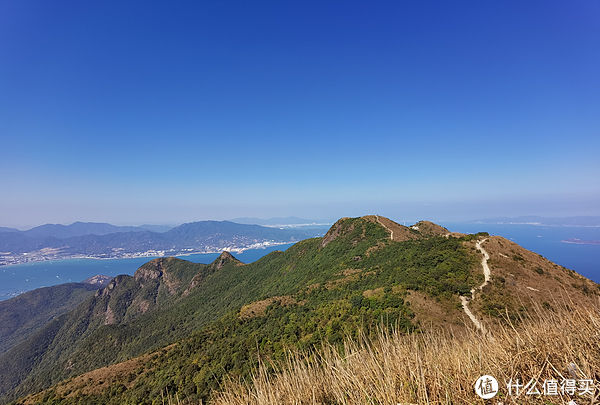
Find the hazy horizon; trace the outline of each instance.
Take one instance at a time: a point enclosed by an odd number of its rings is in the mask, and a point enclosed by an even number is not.
[[[537,214],[511,215],[485,215],[470,217],[454,217],[450,216],[446,217],[427,216],[393,215],[389,215],[376,211],[363,211],[365,212],[348,215],[343,215],[332,217],[316,217],[292,215],[262,216],[206,217],[200,217],[179,221],[166,221],[156,222],[150,221],[128,222],[113,222],[99,218],[93,220],[89,220],[82,218],[60,222],[55,222],[51,221],[27,224],[10,224],[0,223],[0,227],[6,227],[15,228],[19,230],[26,230],[43,225],[70,225],[77,222],[88,223],[106,223],[118,226],[177,226],[186,223],[204,221],[229,221],[236,222],[236,219],[246,219],[269,220],[275,218],[300,218],[316,222],[320,224],[328,223],[332,223],[343,217],[354,216],[354,217],[374,214],[384,216],[400,223],[413,224],[421,220],[428,220],[439,223],[456,223],[477,221],[498,218],[517,218],[522,217],[537,216],[545,218],[557,218],[555,219],[578,217],[588,217],[600,218],[600,215],[541,215]],[[283,222],[279,225],[284,225],[288,222]]]
[[[397,203],[374,203],[370,204],[351,201],[314,204],[263,205],[247,204],[241,202],[237,205],[216,204],[208,206],[180,203],[171,209],[149,205],[116,206],[115,201],[98,203],[76,204],[65,202],[45,205],[45,210],[36,210],[25,202],[10,209],[3,208],[0,212],[0,226],[13,227],[21,229],[46,224],[70,224],[74,222],[104,222],[116,225],[142,225],[146,224],[171,225],[206,220],[230,220],[234,218],[247,217],[266,219],[276,217],[296,217],[319,220],[326,219],[331,221],[343,217],[352,217],[374,214],[382,215],[400,221],[432,220],[440,222],[477,220],[482,218],[532,216],[553,217],[600,216],[600,203],[595,197],[546,196],[536,200],[524,201],[500,199],[460,201],[405,202]],[[28,218],[24,222],[21,217]]]

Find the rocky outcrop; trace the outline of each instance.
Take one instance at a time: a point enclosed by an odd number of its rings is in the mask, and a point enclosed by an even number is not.
[[[236,258],[228,251],[223,251],[207,268],[202,270],[195,275],[192,279],[189,285],[183,293],[183,297],[189,295],[193,289],[199,285],[206,277],[216,271],[220,270],[228,264],[232,264],[236,266],[240,266],[244,264]]]
[[[217,270],[221,269],[226,265],[230,263],[234,263],[235,265],[239,265],[243,264],[230,253],[231,252],[226,251],[223,251],[220,255],[211,265],[213,267]]]
[[[103,288],[98,290],[95,295],[97,297],[110,295],[113,290],[127,279],[131,279],[131,277],[127,275],[120,275],[110,280],[107,285]]]
[[[322,239],[321,243],[321,247],[326,247],[327,245],[338,237],[344,232],[349,232],[353,230],[353,224],[348,227],[345,226],[345,222],[350,218],[344,217],[335,222]]]
[[[113,279],[112,277],[104,275],[95,275],[81,282],[87,284],[88,284],[99,287],[99,288],[104,287]]]
[[[135,281],[154,280],[160,278],[163,274],[162,267],[163,269],[163,258],[159,258],[150,261],[142,266],[135,272],[134,277]]]

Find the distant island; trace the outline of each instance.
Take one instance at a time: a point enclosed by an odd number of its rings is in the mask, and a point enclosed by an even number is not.
[[[583,227],[600,227],[600,217],[596,216],[584,216],[562,217],[523,216],[519,216],[517,217],[500,217],[488,218],[471,221],[471,223],[491,224],[522,225],[547,226]]]
[[[180,256],[205,253],[217,253],[223,251],[242,252],[249,249],[263,248],[296,242],[303,239],[320,235],[326,230],[317,226],[283,229],[258,225],[242,224],[229,221],[200,221],[180,225],[163,232],[147,230],[152,226],[134,227],[121,227],[104,223],[89,223],[77,222],[70,225],[61,225],[47,224],[24,231],[8,228],[0,229],[0,266],[33,262],[81,258],[104,259],[113,259],[147,257]]]
[[[563,240],[560,242],[565,243],[583,245],[600,245],[600,240],[583,240],[576,238],[573,238],[569,239]]]
[[[243,224],[249,224],[260,225],[268,227],[291,228],[302,227],[325,226],[329,226],[333,224],[333,221],[324,219],[318,220],[291,216],[289,217],[275,217],[266,219],[253,217],[242,217],[231,219],[232,222]]]

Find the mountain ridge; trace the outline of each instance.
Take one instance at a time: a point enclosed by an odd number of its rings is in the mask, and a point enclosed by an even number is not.
[[[69,225],[55,224],[46,224],[34,227],[28,230],[22,232],[27,236],[35,238],[42,238],[51,237],[59,239],[88,235],[104,235],[113,233],[128,232],[136,232],[143,231],[143,229],[135,226],[116,226],[108,223],[86,222],[77,221]]]
[[[114,385],[91,396],[89,400],[141,402],[145,395],[157,396],[166,385],[181,386],[187,396],[206,400],[225,375],[244,376],[251,370],[258,349],[273,356],[283,356],[288,345],[305,349],[324,340],[334,343],[368,325],[374,326],[384,318],[388,325],[400,325],[407,333],[428,324],[461,332],[471,322],[461,309],[459,297],[482,283],[481,256],[475,246],[478,241],[488,238],[492,279],[470,302],[471,309],[482,322],[500,318],[505,308],[517,322],[520,308],[532,298],[541,305],[552,291],[562,285],[571,296],[583,302],[596,298],[600,290],[596,284],[500,237],[481,234],[471,235],[454,234],[432,223],[421,222],[407,228],[382,216],[338,219],[324,237],[302,240],[283,252],[274,252],[253,263],[242,264],[229,253],[224,253],[211,264],[200,265],[173,258],[155,259],[140,267],[134,276],[119,276],[58,323],[48,325],[42,336],[53,336],[48,344],[36,339],[0,359],[18,370],[20,366],[10,361],[35,349],[41,356],[39,361],[30,362],[21,373],[0,374],[0,387],[3,396],[16,398],[99,367],[108,366],[151,353],[158,353],[146,368],[124,379],[134,378],[137,388],[116,395]],[[62,394],[54,389],[43,393],[49,399],[60,399]],[[187,376],[194,376],[194,383],[187,382]]]
[[[15,228],[7,227],[1,227],[0,225],[0,232],[20,232],[20,230]]]

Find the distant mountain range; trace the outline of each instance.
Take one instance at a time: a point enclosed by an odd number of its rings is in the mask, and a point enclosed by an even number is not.
[[[201,221],[180,225],[164,232],[150,231],[141,227],[123,227],[102,223],[85,223],[79,222],[69,225],[44,225],[25,231],[17,231],[0,232],[0,264],[12,264],[33,261],[50,260],[77,257],[112,258],[172,255],[212,252],[224,250],[240,250],[257,247],[294,242],[305,238],[319,235],[321,231],[314,229],[280,229],[255,225],[241,224],[228,221]]]
[[[143,228],[141,229],[156,232],[165,232],[170,230],[177,226],[175,225],[163,225],[147,224],[143,224],[145,225],[141,225],[137,228]]]
[[[516,217],[499,217],[489,218],[472,221],[473,223],[492,224],[513,224],[520,225],[525,224],[529,225],[552,226],[571,226],[594,227],[600,227],[600,216],[583,216],[561,217],[522,216]]]
[[[235,218],[230,221],[242,224],[252,224],[266,226],[281,226],[285,227],[300,226],[305,226],[321,224],[321,225],[330,224],[333,222],[326,220],[319,220],[302,218],[291,216],[287,217],[276,217],[264,219],[265,218],[245,217]]]
[[[0,227],[0,232],[17,232],[29,237],[38,238],[52,237],[62,239],[72,237],[88,235],[104,235],[113,233],[128,232],[139,232],[149,230],[142,227],[130,226],[117,226],[106,223],[82,222],[76,222],[69,225],[55,224],[47,224],[38,226],[25,231],[20,231],[16,229]]]

